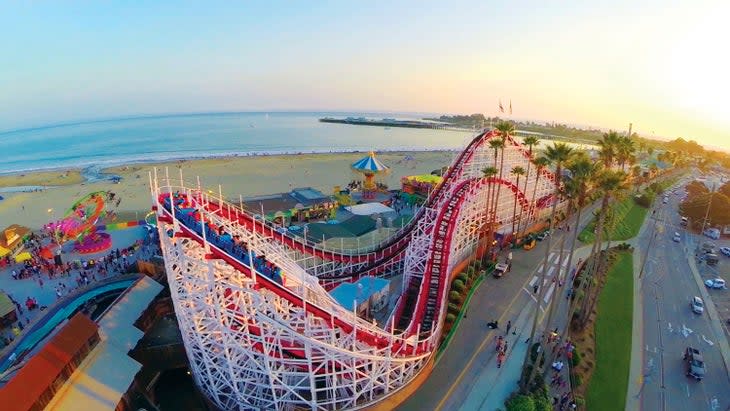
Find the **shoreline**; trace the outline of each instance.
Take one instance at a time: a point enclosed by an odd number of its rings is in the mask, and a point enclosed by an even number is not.
[[[296,157],[304,155],[323,155],[366,154],[368,150],[348,150],[330,151],[320,150],[298,151],[256,151],[176,157],[168,157],[156,159],[147,159],[136,161],[111,161],[106,164],[95,164],[82,167],[55,167],[4,172],[0,172],[0,193],[27,192],[50,189],[78,184],[108,181],[124,177],[119,175],[119,170],[141,166],[158,166],[208,160],[219,160],[268,157]],[[405,148],[379,150],[375,153],[383,154],[432,153],[455,152],[460,148],[421,149],[403,147]],[[56,184],[6,184],[2,180],[10,180],[14,178],[32,180],[50,174],[59,174],[56,178]],[[77,179],[62,180],[61,174],[79,175]]]
[[[362,178],[349,167],[365,155],[362,151],[353,151],[345,153],[296,153],[283,155],[235,156],[128,164],[103,168],[99,166],[84,170],[85,174],[94,178],[70,184],[61,177],[55,183],[66,185],[46,186],[39,189],[20,192],[0,192],[0,220],[6,225],[13,223],[37,229],[51,221],[63,217],[74,202],[90,192],[103,191],[115,193],[117,201],[107,202],[105,209],[125,218],[140,218],[153,204],[150,194],[148,174],[156,167],[164,175],[168,167],[171,177],[177,178],[181,170],[187,181],[195,181],[198,176],[203,187],[216,191],[220,185],[227,198],[250,198],[268,194],[288,192],[297,187],[311,187],[329,195],[337,186],[344,187],[350,182]],[[401,176],[427,174],[451,163],[456,151],[451,150],[437,151],[431,150],[411,151],[382,151],[377,158],[390,167],[390,172],[379,177],[380,181],[392,188],[400,187]],[[8,187],[13,183],[12,176],[4,181]],[[118,176],[120,180],[112,180],[111,176]],[[63,172],[56,172],[56,177],[60,176]]]

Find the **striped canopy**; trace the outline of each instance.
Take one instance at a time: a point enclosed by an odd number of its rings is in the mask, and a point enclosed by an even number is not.
[[[379,173],[388,171],[390,167],[388,167],[376,158],[374,152],[371,151],[367,156],[363,158],[352,164],[352,170],[368,173]]]

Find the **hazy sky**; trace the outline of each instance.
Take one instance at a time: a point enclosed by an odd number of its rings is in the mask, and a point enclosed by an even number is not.
[[[394,111],[497,114],[497,100],[513,101],[514,117],[625,129],[630,121],[641,134],[695,139],[703,143],[730,148],[730,48],[730,1],[640,1],[605,2],[483,1],[424,1],[292,2],[141,2],[5,3],[0,9],[0,130],[74,119],[136,114],[226,110],[385,110]]]

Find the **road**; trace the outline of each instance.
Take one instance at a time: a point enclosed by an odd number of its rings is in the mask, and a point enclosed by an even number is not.
[[[642,230],[638,242],[642,256],[647,256],[640,284],[642,311],[643,380],[638,381],[641,410],[694,410],[725,411],[730,405],[730,380],[721,349],[721,341],[725,336],[711,320],[707,306],[704,313],[699,315],[692,312],[689,303],[692,296],[703,296],[688,259],[693,259],[698,239],[681,227],[678,211],[679,195],[669,194],[669,204],[663,204],[660,198],[654,214],[649,216],[650,220],[647,229]],[[707,371],[706,378],[699,382],[686,376],[682,355],[687,346],[698,348],[703,354]],[[676,231],[681,235],[681,242],[675,242],[671,239]],[[647,255],[643,252],[645,246],[649,247]],[[630,382],[629,395],[633,395]],[[713,303],[705,299],[705,305]]]
[[[473,295],[467,317],[460,325],[457,333],[435,367],[430,377],[405,403],[398,407],[398,411],[423,410],[464,410],[493,409],[491,402],[495,397],[502,399],[515,388],[519,377],[519,367],[514,374],[512,366],[497,370],[495,361],[494,338],[503,332],[486,329],[486,322],[497,319],[503,331],[508,319],[512,321],[514,334],[508,335],[508,343],[515,348],[508,353],[507,363],[516,360],[521,363],[527,344],[524,343],[529,332],[535,299],[531,285],[535,283],[535,276],[541,268],[546,246],[545,242],[540,242],[533,251],[515,250],[512,270],[502,278],[488,278]],[[574,231],[566,232],[557,230],[552,239],[548,274],[553,275],[557,270],[551,269],[558,261],[557,256],[563,236],[569,235],[566,244],[567,248]],[[584,226],[592,217],[595,204],[583,212],[580,227]],[[552,285],[545,294],[551,293]],[[567,253],[563,261],[567,260]]]

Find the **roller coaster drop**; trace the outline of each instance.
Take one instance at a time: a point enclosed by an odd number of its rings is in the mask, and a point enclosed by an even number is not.
[[[282,234],[266,222],[218,196],[207,194],[198,184],[188,184],[181,178],[150,176],[151,189],[172,297],[194,379],[211,403],[224,410],[270,409],[310,409],[314,410],[359,409],[376,403],[409,384],[429,364],[438,345],[446,310],[444,302],[454,267],[475,252],[487,221],[496,221],[496,229],[511,227],[514,202],[531,222],[544,218],[553,199],[555,177],[545,169],[516,185],[510,170],[515,166],[528,167],[528,151],[508,135],[503,156],[497,156],[486,142],[499,134],[495,131],[483,131],[471,140],[449,168],[442,184],[437,187],[410,223],[385,242],[365,251],[349,253],[332,251],[301,238]],[[368,275],[389,276],[402,274],[403,289],[386,324],[382,327],[358,317],[356,310],[342,307],[327,293],[334,285]],[[497,189],[503,192],[492,216],[488,216],[488,199]],[[484,179],[482,170],[493,165],[503,176]]]

